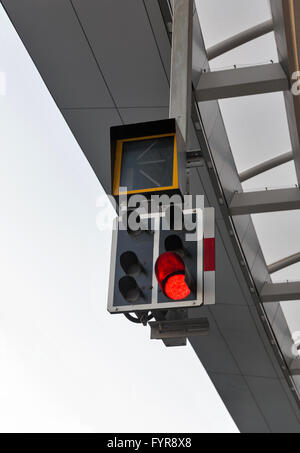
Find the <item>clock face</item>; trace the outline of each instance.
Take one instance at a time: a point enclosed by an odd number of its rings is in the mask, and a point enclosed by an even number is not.
[[[174,149],[174,135],[146,139],[123,141],[120,179],[119,188],[126,187],[126,192],[135,191],[140,191],[152,189],[161,190],[159,189],[173,186]]]

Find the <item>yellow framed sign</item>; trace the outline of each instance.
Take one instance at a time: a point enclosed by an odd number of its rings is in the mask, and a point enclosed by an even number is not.
[[[125,194],[130,194],[150,192],[176,190],[179,188],[178,173],[178,166],[177,145],[176,132],[136,137],[124,138],[116,140],[115,154],[113,174],[113,195],[117,196]]]

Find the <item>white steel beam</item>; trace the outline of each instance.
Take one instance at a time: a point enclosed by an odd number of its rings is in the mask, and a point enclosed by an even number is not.
[[[291,255],[280,260],[268,266],[268,270],[270,274],[271,274],[278,271],[283,269],[296,263],[300,262],[300,253],[296,253],[292,255]]]
[[[262,289],[260,296],[262,302],[272,302],[281,301],[296,300],[300,300],[300,281],[295,282],[273,283],[266,283]]]
[[[217,71],[213,71],[202,73],[196,91],[196,97],[198,102],[250,95],[266,93],[271,92],[284,91],[289,89],[289,82],[284,71],[279,63],[261,65]]]
[[[255,26],[245,30],[207,49],[208,60],[211,60],[237,47],[250,41],[266,34],[273,31],[273,21],[274,20],[270,19],[266,21]]]
[[[240,181],[243,182],[264,172],[274,168],[278,166],[293,160],[294,156],[293,152],[291,151],[290,151],[263,162],[244,171],[239,174]]]
[[[229,208],[232,215],[241,215],[259,213],[281,211],[300,209],[300,188],[291,188],[289,189],[281,189],[249,192],[235,193]]]

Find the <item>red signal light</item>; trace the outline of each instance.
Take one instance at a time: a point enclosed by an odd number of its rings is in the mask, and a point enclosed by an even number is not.
[[[158,258],[155,265],[155,273],[159,284],[164,294],[168,297],[173,300],[181,300],[185,298],[189,295],[191,291],[186,281],[186,272],[185,265],[183,260],[177,253],[173,252],[166,252],[161,255]]]

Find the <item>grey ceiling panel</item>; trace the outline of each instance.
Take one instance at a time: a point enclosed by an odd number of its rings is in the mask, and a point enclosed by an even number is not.
[[[238,425],[241,432],[246,433],[268,433],[270,430],[261,411],[257,405],[252,393],[244,378],[238,375],[234,375],[216,374],[210,373],[210,376],[216,388],[234,419],[239,421]]]
[[[63,114],[80,146],[83,150],[95,173],[105,190],[109,193],[110,187],[110,127],[122,124],[116,110],[112,109],[89,109],[85,110],[81,109],[79,110],[64,110]]]
[[[188,129],[187,148],[189,150],[197,150],[201,147],[199,147],[199,142],[195,132],[195,129],[192,121],[190,117],[189,119]]]
[[[230,203],[233,195],[234,191],[241,191],[241,185],[233,158],[230,145],[225,128],[219,105],[217,101],[198,102],[200,113],[205,131],[212,154],[220,179],[227,203]]]
[[[214,206],[215,208],[215,218],[217,219],[221,219],[222,217],[216,196],[210,185],[208,184],[209,180],[209,176],[207,171],[205,167],[201,166],[196,169],[196,171],[198,175],[199,185],[199,189],[197,189],[197,183],[195,182],[192,188],[192,190],[196,190],[196,192],[190,192],[193,193],[200,194],[204,194],[206,197],[208,201],[210,206]]]
[[[194,337],[189,340],[198,356],[208,372],[214,372],[238,374],[239,370],[235,361],[229,349],[225,343],[223,337],[210,313],[210,310],[206,307],[200,307],[202,308],[190,310],[189,315],[190,318],[197,317],[207,317],[210,325],[208,336]]]
[[[246,379],[251,390],[256,396],[257,403],[268,421],[271,431],[271,432],[284,433],[300,432],[299,422],[295,418],[295,413],[293,407],[287,398],[284,390],[279,380],[257,377],[251,377],[247,376]],[[273,398],[275,394],[277,398]]]
[[[222,186],[222,187],[227,203],[230,203],[234,191],[241,191],[241,185],[233,158],[229,141],[226,132],[223,120],[219,108],[218,111],[217,117],[208,140],[209,144]]]
[[[211,134],[214,126],[215,125],[219,110],[217,101],[213,100],[214,101],[206,101],[199,103],[199,108],[202,120],[206,133],[206,134],[208,138]]]
[[[233,221],[237,235],[238,235],[240,242],[244,241],[243,240],[249,225],[250,220],[251,222],[251,217],[248,215],[241,215],[239,216],[234,216]]]
[[[189,168],[189,177],[190,193],[197,194],[201,196],[204,195],[204,203],[205,207],[213,206],[212,200],[215,199],[214,193],[210,189],[206,184],[205,186],[205,180],[207,176],[204,172],[202,172],[203,167],[196,168]],[[215,217],[217,221],[221,218],[221,214],[217,206],[215,209]],[[204,178],[204,183],[203,181]]]
[[[208,140],[209,144],[216,167],[219,174],[220,180],[222,175],[222,170],[224,163],[224,157],[230,150],[230,146],[228,140],[225,138],[224,140],[224,128],[222,119],[218,114],[213,126],[211,134],[208,136]]]
[[[224,163],[222,169],[221,177],[223,186],[222,186],[225,197],[227,204],[231,204],[230,203],[233,197],[235,191],[241,191],[241,185],[235,165],[232,160],[232,156],[231,151],[224,155]]]
[[[294,391],[292,392],[291,393],[290,388],[286,380],[282,378],[280,381],[283,389],[287,397],[290,402],[292,407],[295,414],[296,419],[300,422],[299,408],[296,402],[294,395],[293,396]],[[296,377],[295,375],[293,380],[296,381],[297,375]]]
[[[217,318],[217,323],[239,366],[242,373],[246,375],[250,375],[270,377],[275,377],[277,376],[263,345],[251,315],[249,308],[238,305],[231,306],[229,311],[226,306],[217,305],[211,307],[211,311]]]
[[[125,124],[152,121],[156,120],[167,119],[169,111],[168,112],[168,107],[163,107],[161,108],[135,108],[119,109],[120,114]]]
[[[168,105],[169,90],[167,78],[162,64],[160,55],[143,1],[139,0],[72,0],[96,56],[98,62],[113,94],[114,99],[119,107],[129,107],[164,106]]]
[[[286,358],[290,357],[292,359],[291,347],[293,343],[291,337],[291,333],[289,328],[285,317],[281,307],[279,303],[275,316],[272,323],[272,328],[276,336],[278,342],[283,353]]]
[[[222,238],[223,245],[225,249],[235,278],[239,285],[240,289],[240,295],[243,295],[244,305],[252,306],[254,303],[253,299],[249,293],[249,289],[243,275],[242,268],[239,260],[237,256],[232,253],[232,239],[225,235],[224,231],[228,230],[228,228],[225,224],[224,220],[216,218],[216,230],[219,231],[220,235]]]
[[[230,203],[234,191],[240,189],[240,182],[236,170],[232,155],[230,146],[224,126],[223,120],[220,113],[218,114],[211,133],[208,139],[209,144],[222,186],[222,187],[227,203]]]
[[[113,103],[87,42],[69,1],[64,0],[8,0],[3,0],[2,2],[26,47],[29,46],[31,56],[53,97],[60,107],[113,107]]]
[[[279,307],[279,303],[277,302],[269,302],[265,304],[264,303],[264,308],[269,320],[272,326],[277,311]]]
[[[189,171],[189,180],[191,192],[197,194],[205,195],[205,203],[207,203],[207,197],[204,190],[203,186],[199,178],[197,168],[191,168]]]
[[[249,268],[251,269],[254,263],[257,254],[260,247],[257,240],[257,235],[254,228],[253,223],[254,222],[250,221],[243,240],[242,243],[243,252],[244,252]]]
[[[255,282],[258,292],[260,292],[265,282],[269,280],[269,275],[264,257],[262,252],[260,248],[257,254],[253,265],[251,269],[251,273]]]
[[[170,80],[171,54],[171,48],[166,29],[164,25],[163,20],[159,6],[158,1],[148,0],[143,0],[146,8],[147,13],[149,17],[151,25],[159,51],[166,75],[167,79]]]
[[[245,305],[246,301],[243,293],[239,284],[226,251],[224,247],[223,243],[218,231],[216,233],[216,300],[218,304],[230,304]]]
[[[293,376],[293,379],[298,389],[300,388],[300,375],[297,375]]]
[[[260,322],[262,321],[256,307],[252,306],[253,307],[249,307],[253,321],[255,324],[258,333],[264,346],[266,352],[268,356],[272,363],[275,372],[279,379],[283,379],[284,377],[281,366],[278,359],[275,355],[274,352],[278,355],[277,345],[271,345],[270,341],[267,337],[265,327],[264,328],[265,323]]]

